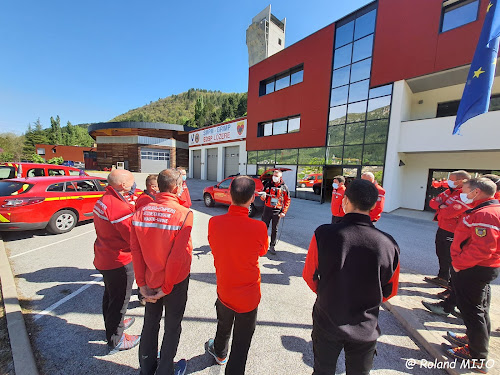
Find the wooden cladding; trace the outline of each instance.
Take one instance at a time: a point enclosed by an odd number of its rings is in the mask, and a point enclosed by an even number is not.
[[[179,134],[179,132],[170,130],[154,129],[148,129],[126,128],[119,128],[115,129],[105,129],[94,131],[90,134],[94,139],[98,136],[135,136],[133,135],[142,136],[160,138],[173,139],[184,142],[188,143],[188,134]]]

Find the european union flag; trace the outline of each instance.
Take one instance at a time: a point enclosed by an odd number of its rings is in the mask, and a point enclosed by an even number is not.
[[[494,79],[500,38],[500,3],[497,7],[497,0],[491,0],[488,5],[486,15],[481,33],[472,62],[463,94],[459,107],[453,132],[453,134],[459,134],[459,130],[462,124],[471,118],[487,112],[489,107],[492,84]]]

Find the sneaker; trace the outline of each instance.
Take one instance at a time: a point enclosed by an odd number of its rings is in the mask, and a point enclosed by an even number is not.
[[[465,346],[454,347],[456,348],[450,348],[445,350],[445,354],[451,357],[460,359],[465,360],[471,360],[472,358],[470,354],[469,346],[467,345],[463,345]]]
[[[134,324],[135,320],[135,318],[133,317],[129,318],[127,318],[123,320],[124,326],[124,330],[128,329],[129,328]]]
[[[425,277],[424,280],[425,281],[439,286],[444,288],[449,289],[450,287],[448,281],[440,277],[436,277],[432,278],[428,277]]]
[[[217,363],[217,364],[222,365],[226,364],[227,361],[227,357],[222,358],[218,357],[215,353],[214,344],[214,339],[209,339],[208,343],[207,348],[208,353],[212,355]]]
[[[268,250],[268,252],[272,255],[276,255],[275,247],[272,245],[271,245]]]
[[[437,294],[437,297],[442,300],[444,300],[450,296],[450,291],[447,289],[445,289],[445,290]]]
[[[128,350],[133,348],[139,344],[141,336],[139,335],[129,335],[125,333],[124,332],[118,344],[111,350],[109,354],[113,354],[117,352],[118,351]]]
[[[450,314],[449,313],[445,311],[443,305],[442,307],[442,302],[435,303],[431,303],[423,301],[422,302],[422,303],[426,309],[435,314],[442,316],[447,316]]]
[[[467,335],[459,335],[453,332],[449,331],[447,333],[447,337],[449,341],[453,344],[460,346],[464,346],[469,344],[469,341]]]
[[[174,370],[174,375],[184,375],[186,372],[187,367],[187,363],[185,359],[182,359],[175,363]]]

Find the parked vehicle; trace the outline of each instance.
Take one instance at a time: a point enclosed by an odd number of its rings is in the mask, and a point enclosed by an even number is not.
[[[62,176],[76,176],[80,175],[80,171],[78,168],[61,165],[47,164],[21,162],[19,163],[0,163],[0,180],[7,179],[26,177]]]
[[[71,231],[79,221],[93,219],[93,207],[97,200],[104,194],[107,182],[104,178],[84,176],[61,176],[57,177],[46,177],[5,179],[0,182],[0,231],[31,230],[45,228],[49,233],[57,234]]]
[[[314,173],[308,175],[298,182],[298,187],[302,188],[309,187],[313,187],[313,185],[318,183],[320,184],[322,183],[322,179],[323,177],[321,173]]]

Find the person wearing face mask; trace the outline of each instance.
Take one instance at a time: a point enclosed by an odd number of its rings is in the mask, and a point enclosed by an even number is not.
[[[491,325],[489,314],[491,295],[490,283],[497,278],[500,272],[500,201],[494,198],[497,188],[494,182],[485,177],[472,179],[464,183],[461,197],[462,201],[474,207],[467,210],[455,230],[455,236],[451,247],[452,269],[452,281],[457,300],[457,304],[462,314],[464,323],[466,327],[466,336],[451,332],[447,334],[450,342],[460,346],[446,349],[446,355],[460,359],[471,360],[486,360],[488,355],[489,340]]]
[[[449,287],[451,261],[450,252],[450,247],[454,237],[454,231],[459,221],[460,216],[470,207],[460,200],[460,196],[462,185],[464,181],[470,179],[470,174],[463,170],[458,170],[451,173],[447,182],[448,188],[436,197],[431,200],[429,206],[436,211],[434,219],[438,221],[438,228],[435,239],[436,253],[439,263],[439,271],[437,277],[425,277],[425,281],[445,288]]]
[[[268,228],[271,221],[272,221],[271,239],[270,243],[269,254],[276,255],[275,249],[278,225],[281,218],[285,216],[290,205],[290,197],[289,190],[282,178],[282,171],[275,169],[273,173],[272,180],[265,184],[264,189],[265,194],[261,195],[261,199],[265,202],[264,210],[262,215],[262,219]]]
[[[94,244],[94,264],[97,270],[103,275],[104,287],[103,301],[102,306],[108,346],[111,353],[121,350],[131,349],[139,344],[140,335],[129,335],[123,332],[134,323],[134,318],[124,318],[131,295],[134,276],[130,246],[130,237],[131,221],[136,207],[130,200],[131,193],[135,182],[132,173],[126,170],[114,169],[108,176],[108,185],[104,194],[96,203],[93,210],[94,216],[94,224],[97,238]]]
[[[399,246],[391,236],[375,228],[369,213],[376,203],[379,195],[374,183],[364,180],[358,179],[353,181],[347,186],[343,200],[345,216],[340,223],[322,225],[316,229],[310,243],[303,271],[303,277],[310,289],[318,295],[313,308],[313,324],[312,335],[314,359],[314,374],[334,374],[340,351],[345,350],[346,374],[368,374],[371,370],[376,349],[377,338],[381,335],[378,320],[380,304],[396,295],[399,277]]]
[[[180,194],[180,199],[181,203],[184,207],[189,208],[193,205],[191,200],[189,191],[186,183],[187,175],[186,170],[182,167],[178,167],[177,169],[181,174],[183,182],[181,196]]]
[[[151,174],[146,179],[146,190],[139,197],[136,202],[135,207],[136,205],[136,210],[154,201],[155,195],[159,192],[157,181],[159,175]]]
[[[345,190],[345,178],[339,175],[334,177],[332,185],[333,190],[332,193],[331,209],[332,213],[332,224],[340,222],[345,214],[342,207],[342,201],[344,196]]]

